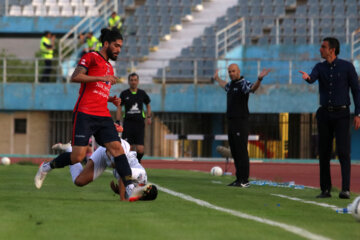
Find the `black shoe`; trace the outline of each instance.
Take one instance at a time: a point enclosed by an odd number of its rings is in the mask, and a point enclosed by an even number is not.
[[[331,196],[330,192],[328,191],[322,191],[321,194],[317,195],[316,198],[330,198]]]
[[[227,185],[227,186],[231,186],[240,187],[241,185],[241,183],[237,180],[235,180],[235,181]]]
[[[339,198],[344,199],[350,199],[350,192],[348,191],[341,191],[339,194]]]

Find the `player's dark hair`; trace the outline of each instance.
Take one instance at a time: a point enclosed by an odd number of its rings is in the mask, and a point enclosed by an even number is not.
[[[130,80],[130,78],[136,76],[137,78],[138,79],[139,79],[139,75],[136,73],[134,72],[128,75],[128,80]]]
[[[122,34],[116,29],[112,29],[110,30],[106,28],[102,28],[104,29],[101,29],[101,33],[100,40],[104,47],[104,42],[106,42],[106,41],[110,44],[111,42],[115,42],[117,40],[123,40]]]
[[[45,37],[47,35],[51,32],[49,31],[45,31],[44,34]]]
[[[323,41],[327,41],[329,43],[329,47],[331,48],[335,48],[335,55],[337,56],[340,52],[340,44],[338,40],[339,39],[337,39],[333,37],[327,37],[323,39]]]

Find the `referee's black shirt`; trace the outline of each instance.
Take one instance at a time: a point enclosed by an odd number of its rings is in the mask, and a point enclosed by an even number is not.
[[[144,112],[143,107],[144,103],[146,105],[150,103],[150,98],[146,93],[145,91],[141,89],[137,89],[136,93],[131,92],[130,89],[129,89],[122,91],[120,95],[121,101],[121,106],[125,106],[124,120],[143,121],[145,117],[145,113]]]

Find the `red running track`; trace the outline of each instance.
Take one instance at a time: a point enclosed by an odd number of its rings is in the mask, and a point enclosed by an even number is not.
[[[295,181],[295,184],[315,187],[319,188],[319,168],[318,164],[294,163],[259,163],[255,162],[250,164],[250,177],[252,178],[282,182]],[[172,169],[195,170],[207,172],[214,166],[220,166],[224,171],[225,167],[225,162],[207,162],[185,161],[153,160],[145,160],[141,162],[145,168],[164,169]],[[351,191],[354,192],[360,193],[360,164],[353,164],[351,167]],[[339,164],[333,163],[335,164],[331,164],[331,169],[332,183],[334,187],[341,189],[341,173]],[[233,163],[229,163],[228,168],[228,172],[231,172],[234,176],[235,170]]]
[[[315,187],[319,188],[319,166],[315,163],[272,163],[252,162],[250,165],[250,177],[263,180],[268,180],[282,182],[295,181],[295,184]],[[172,169],[195,170],[207,172],[214,166],[220,166],[225,171],[225,162],[197,161],[162,160],[145,160],[141,162],[145,168],[164,169]],[[360,193],[360,164],[352,164],[351,169],[351,191],[353,192]],[[331,163],[331,169],[332,183],[334,187],[341,189],[341,176],[340,165],[336,163]],[[13,164],[20,161],[29,161],[36,164],[39,164],[43,161],[48,161],[52,158],[14,158],[10,158]],[[229,162],[228,167],[228,172],[230,172],[234,175],[235,171],[234,164]]]

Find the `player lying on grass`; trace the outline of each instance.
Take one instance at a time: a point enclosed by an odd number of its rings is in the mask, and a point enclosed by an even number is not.
[[[74,184],[78,186],[84,186],[95,180],[97,178],[104,172],[107,167],[112,167],[114,176],[118,181],[117,185],[113,181],[109,184],[114,192],[120,195],[121,200],[137,201],[138,200],[154,200],[157,196],[157,189],[155,185],[147,184],[147,175],[145,170],[139,162],[135,151],[130,151],[130,144],[121,138],[121,143],[128,160],[132,173],[132,177],[134,184],[136,187],[131,195],[132,196],[126,196],[124,185],[120,176],[117,172],[115,168],[114,158],[110,154],[105,148],[100,146],[96,150],[91,156],[84,168],[79,162],[70,166],[70,171]],[[67,152],[72,152],[71,145],[67,145],[65,149],[63,144],[55,144],[52,149],[63,150]]]

